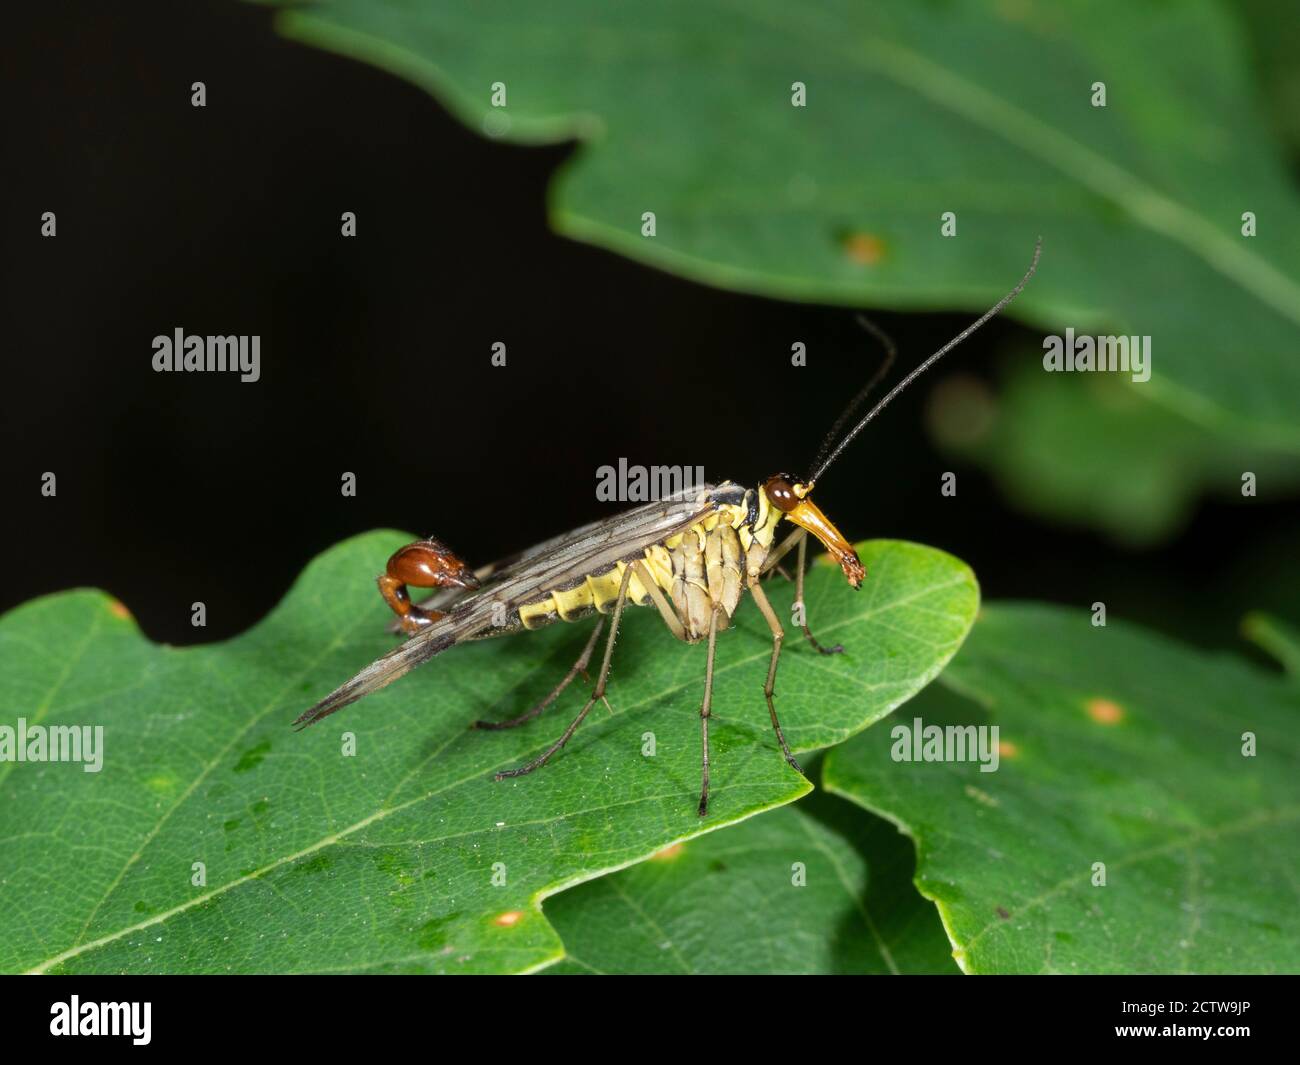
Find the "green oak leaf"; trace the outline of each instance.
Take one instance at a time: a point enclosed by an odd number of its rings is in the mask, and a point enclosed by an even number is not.
[[[1093,527],[1126,546],[1146,547],[1167,537],[1183,527],[1200,495],[1249,504],[1254,497],[1243,499],[1243,473],[1253,473],[1255,495],[1274,500],[1300,489],[1300,454],[1268,448],[1228,432],[1207,430],[1174,410],[1151,401],[1146,385],[1107,374],[1051,374],[1041,371],[1041,353],[1021,352],[1008,365],[995,396],[965,373],[945,379],[935,390],[930,408],[931,431],[942,445],[990,470],[1007,497],[1020,508],[1067,524]]]
[[[1300,679],[1300,630],[1288,622],[1271,614],[1256,611],[1249,614],[1242,620],[1242,631],[1245,636],[1276,659],[1292,679]]]
[[[712,739],[712,806],[706,821],[696,816],[703,647],[676,644],[652,610],[629,610],[615,657],[608,696],[613,711],[598,708],[557,759],[535,775],[497,783],[492,772],[518,764],[553,741],[587,695],[580,681],[537,721],[513,732],[471,732],[471,721],[514,715],[547,693],[577,656],[589,629],[576,624],[459,647],[350,709],[298,734],[289,725],[299,711],[394,644],[371,576],[408,536],[386,530],[347,541],[312,562],[283,602],[253,630],[222,644],[176,649],[146,642],[123,608],[98,591],[75,591],[35,600],[0,618],[0,724],[103,726],[102,771],[68,763],[0,762],[0,969],[47,972],[516,972],[539,968],[561,957],[561,942],[540,911],[544,896],[802,795],[811,787],[779,756],[762,696],[770,639],[757,609],[747,603],[718,644]],[[938,550],[879,540],[861,548],[871,576],[858,594],[828,565],[813,566],[806,595],[813,625],[848,651],[829,660],[789,639],[777,693],[791,746],[805,751],[841,741],[879,718],[927,684],[961,644],[977,608],[978,588],[967,566]],[[773,604],[788,618],[793,587],[772,583]],[[654,758],[641,754],[648,731],[657,738]]]
[[[1213,0],[1161,5],[1050,0],[918,2],[680,0],[647,5],[612,5],[599,0],[558,0],[545,4],[464,0],[323,0],[281,12],[277,25],[287,36],[382,67],[430,91],[467,125],[525,144],[577,138],[585,144],[556,177],[549,210],[556,230],[706,283],[788,299],[905,309],[985,309],[1023,272],[1036,236],[1044,236],[1043,268],[1010,313],[1036,326],[1153,337],[1152,394],[1198,420],[1300,451],[1300,361],[1293,358],[1300,315],[1300,211],[1278,147],[1262,114],[1239,20]],[[940,234],[945,212],[956,216],[956,237]],[[1244,212],[1255,214],[1256,236],[1242,235]],[[1106,106],[1093,106],[1097,82],[1106,85]]]
[[[996,772],[982,772],[977,762],[894,762],[894,729],[878,729],[828,754],[823,776],[825,787],[893,821],[917,843],[917,887],[937,904],[960,965],[971,973],[1274,972],[1298,969],[1296,844],[1300,805],[1300,747],[1295,736],[1300,693],[1282,680],[1231,656],[1207,654],[1118,621],[1094,628],[1087,613],[1040,605],[994,604],[984,609],[963,652],[945,673],[945,684],[911,705],[902,723],[997,725],[1002,753]]]
[[[1293,153],[1300,148],[1300,69],[1294,60],[1300,49],[1300,21],[1294,17],[1294,10],[1273,0],[1237,0],[1237,7],[1251,42],[1274,125],[1279,135],[1291,146]]]
[[[544,912],[562,938],[567,958],[545,973],[631,973],[819,974],[826,973],[957,973],[935,910],[911,886],[914,851],[891,826],[819,791],[793,804],[748,820],[731,829],[674,846],[646,861],[547,899]]]

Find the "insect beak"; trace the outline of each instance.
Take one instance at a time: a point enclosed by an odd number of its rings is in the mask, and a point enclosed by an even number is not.
[[[466,569],[465,568],[453,575],[449,575],[446,579],[446,583],[450,586],[458,587],[470,590],[477,590],[480,586],[480,582],[470,570]]]
[[[810,532],[823,544],[832,557],[840,566],[847,580],[854,589],[859,589],[866,575],[866,570],[855,551],[839,531],[808,498],[799,501],[786,515],[789,520]]]

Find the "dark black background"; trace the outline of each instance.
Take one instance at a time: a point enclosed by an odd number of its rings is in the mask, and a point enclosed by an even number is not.
[[[785,304],[703,288],[550,234],[545,219],[546,183],[574,146],[526,149],[489,142],[461,127],[422,91],[376,70],[276,38],[270,11],[233,3],[40,4],[6,12],[0,87],[3,187],[0,203],[0,316],[5,340],[3,414],[4,578],[0,608],[78,584],[104,587],[124,601],[151,637],[181,644],[233,635],[269,611],[310,557],[351,534],[383,526],[439,535],[476,565],[608,512],[595,498],[595,469],[604,463],[702,464],[709,478],[754,482],[777,469],[803,470],[845,398],[871,373],[879,354],[845,310]],[[1063,530],[1009,509],[986,476],[936,452],[923,429],[928,380],[893,406],[821,484],[818,501],[851,538],[902,537],[941,546],[972,563],[988,597],[1032,597],[1107,608],[1204,643],[1231,644],[1242,609],[1286,603],[1271,562],[1295,542],[1300,510],[1285,501],[1203,505],[1189,528],[1158,551],[1128,553],[1091,534]],[[262,380],[152,372],[152,337],[180,327],[191,333],[262,335]],[[970,315],[878,315],[910,366],[961,328]],[[994,377],[1000,351],[1038,338],[1007,319],[994,323],[942,368]],[[496,339],[508,343],[508,368],[492,369],[488,349]],[[959,471],[957,498],[939,496],[940,473]],[[192,601],[208,603],[208,629],[189,627]],[[809,368],[789,366],[792,341],[809,345]],[[359,237],[340,237],[340,213],[357,212]],[[40,237],[40,214],[57,212],[58,237]],[[358,497],[340,495],[342,471],[358,474]],[[58,474],[57,498],[40,496],[42,472]],[[206,82],[207,108],[190,106],[190,84]]]

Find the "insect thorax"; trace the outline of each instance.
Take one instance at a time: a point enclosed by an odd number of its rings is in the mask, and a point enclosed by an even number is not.
[[[771,548],[781,513],[770,505],[762,491],[724,483],[709,491],[701,502],[714,502],[717,509],[692,526],[644,549],[642,560],[655,585],[667,595],[693,641],[707,635],[714,604],[720,606],[719,628],[727,628],[743,593],[749,575],[757,576]],[[536,628],[558,620],[575,621],[595,611],[608,614],[614,609],[628,560],[605,572],[589,575],[573,587],[553,591],[543,600],[521,607],[519,615],[524,628]],[[634,570],[628,585],[628,603],[645,606],[652,605],[652,597]]]
[[[776,524],[782,515],[769,505],[761,491],[747,490],[737,502],[723,502],[714,514],[665,542],[672,568],[672,581],[666,585],[656,574],[656,579],[670,594],[673,605],[684,625],[689,639],[700,639],[707,635],[714,607],[721,607],[718,623],[720,629],[727,628],[743,594],[748,574],[757,575],[771,548]],[[723,485],[722,490],[735,488]]]

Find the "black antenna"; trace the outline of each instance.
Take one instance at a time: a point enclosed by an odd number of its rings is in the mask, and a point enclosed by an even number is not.
[[[812,463],[812,467],[818,467],[845,425],[878,384],[882,381],[892,367],[897,355],[896,345],[888,335],[864,315],[859,314],[855,317],[859,325],[875,337],[885,350],[885,359],[872,377],[846,407],[826,435]]]
[[[914,369],[875,405],[838,444],[826,459],[820,462],[807,480],[810,484],[818,480],[859,433],[868,424],[917,378],[941,358],[979,329],[1017,297],[1035,273],[1041,252],[1042,238],[1038,237],[1032,261],[1027,271],[1013,289],[984,314]],[[850,411],[860,402],[862,397],[861,392],[850,405]],[[840,425],[848,415],[847,411],[836,424]]]

